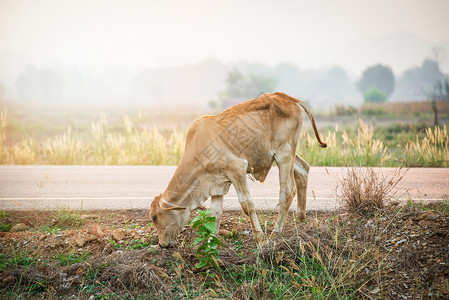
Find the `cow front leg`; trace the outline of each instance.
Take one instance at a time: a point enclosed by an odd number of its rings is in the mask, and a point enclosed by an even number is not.
[[[279,195],[278,214],[276,222],[273,230],[273,234],[281,233],[287,217],[288,211],[291,205],[293,199],[295,195],[296,191],[293,168],[293,161],[289,161],[285,162],[278,162],[279,174],[280,190]]]
[[[261,245],[264,239],[264,234],[262,230],[258,219],[253,201],[249,191],[246,174],[247,166],[247,160],[239,160],[232,164],[233,168],[228,172],[228,176],[234,186],[238,196],[239,202],[245,214],[249,216],[253,233],[255,238],[259,245]]]
[[[211,209],[210,207],[211,212],[211,216],[212,216],[216,217],[216,222],[215,226],[217,235],[219,233],[220,223],[221,218],[223,209],[223,195],[218,195],[220,196],[211,196]]]
[[[297,154],[295,158],[294,169],[294,175],[297,192],[297,217],[301,220],[305,220],[306,216],[306,206],[307,192],[308,176],[310,167],[308,163],[299,156]]]

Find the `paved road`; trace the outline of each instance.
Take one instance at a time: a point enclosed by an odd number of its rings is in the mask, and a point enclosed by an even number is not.
[[[42,210],[63,208],[92,210],[99,209],[117,209],[148,208],[149,204],[153,197],[164,190],[175,170],[175,166],[0,166],[0,209],[9,210],[21,210],[38,209]],[[408,171],[399,185],[399,189],[403,199],[410,198],[429,201],[443,198],[449,194],[449,169],[414,168]],[[312,167],[310,171],[308,193],[307,210],[314,210],[334,209],[338,205],[334,199],[333,194],[336,186],[345,169],[336,167]],[[278,168],[273,168],[265,183],[250,182],[250,189],[257,209],[272,209],[276,206],[278,197]],[[240,209],[235,191],[232,187],[225,199],[224,209]],[[387,168],[374,170],[383,174],[390,174],[395,169]]]

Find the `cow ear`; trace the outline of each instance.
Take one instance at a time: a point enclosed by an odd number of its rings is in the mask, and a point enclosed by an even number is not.
[[[183,207],[177,206],[168,202],[164,200],[160,202],[160,206],[162,210],[184,210],[187,208]]]

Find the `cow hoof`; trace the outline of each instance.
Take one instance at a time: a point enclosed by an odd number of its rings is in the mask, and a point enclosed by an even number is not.
[[[267,239],[264,233],[262,232],[255,232],[254,235],[257,243],[260,247]]]
[[[296,215],[299,221],[304,221],[306,218],[306,213],[304,212],[300,212],[302,213],[297,213]]]

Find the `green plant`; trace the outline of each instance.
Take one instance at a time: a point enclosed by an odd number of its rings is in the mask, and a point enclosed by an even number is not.
[[[215,222],[216,224],[216,217],[210,216],[211,212],[209,210],[203,211],[198,211],[199,215],[192,220],[191,224],[193,228],[197,229],[199,236],[195,240],[191,246],[195,245],[199,243],[196,253],[197,253],[197,257],[200,261],[196,266],[197,269],[207,266],[211,266],[218,267],[219,251],[218,247],[222,245],[221,241],[218,237],[216,231]]]
[[[9,230],[14,226],[11,224],[7,224],[1,223],[0,226],[0,231],[3,232],[9,232]]]
[[[437,206],[441,212],[444,212],[445,214],[449,214],[449,198],[447,198],[441,201],[437,202]]]
[[[81,216],[82,212],[82,210],[78,211],[71,211],[69,206],[68,206],[66,211],[61,209],[61,210],[56,211],[53,215],[52,227],[58,228],[57,227],[59,226],[60,228],[77,227],[81,226],[85,223],[85,219]]]
[[[36,258],[28,255],[30,254],[19,250],[12,249],[11,247],[11,251],[9,255],[6,255],[0,254],[0,270],[6,269],[7,267],[12,266],[29,266],[32,264],[37,262]]]
[[[13,224],[10,224],[9,221],[8,214],[6,211],[2,210],[0,210],[0,231],[3,232],[8,232],[13,226]]]
[[[85,260],[89,254],[89,252],[87,252],[81,255],[74,254],[73,251],[72,252],[66,255],[62,253],[58,253],[56,257],[56,258],[59,262],[60,265],[65,266],[66,266],[81,262]]]

